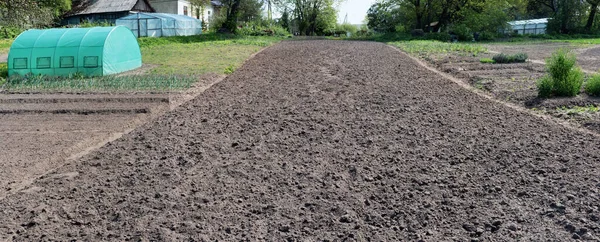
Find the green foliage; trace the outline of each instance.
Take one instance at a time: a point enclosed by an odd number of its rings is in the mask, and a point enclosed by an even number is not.
[[[591,76],[590,76],[587,81],[585,86],[585,90],[589,95],[594,96],[600,96],[600,74],[595,74]]]
[[[79,27],[83,28],[100,27],[108,27],[113,26],[115,25],[111,23],[105,20],[106,21],[94,21],[92,22],[85,20],[79,24]]]
[[[283,37],[291,35],[290,33],[280,25],[274,23],[270,24],[266,21],[251,21],[253,22],[248,22],[244,24],[242,28],[238,29],[237,34],[244,36],[279,36]]]
[[[0,39],[13,39],[15,38],[24,31],[23,29],[15,27],[4,27],[0,26]],[[0,44],[1,46],[1,42]]]
[[[427,33],[425,34],[423,39],[428,40],[436,40],[444,42],[447,42],[451,40],[451,38],[450,34],[443,32],[439,33]]]
[[[0,89],[2,89],[2,85],[5,83],[6,79],[8,76],[8,68],[7,63],[0,63]]]
[[[551,86],[551,92],[547,92],[548,87],[550,84],[545,83],[544,90],[541,90],[540,86],[541,80],[538,84],[538,95],[541,97],[548,97],[553,95],[558,96],[576,96],[580,91],[583,81],[584,74],[580,68],[576,66],[576,59],[575,55],[564,49],[561,49],[551,55],[553,56],[547,60],[547,68],[549,75]],[[548,82],[546,79],[544,82]]]
[[[37,92],[56,91],[67,92],[71,91],[100,92],[108,91],[112,92],[117,91],[168,91],[181,90],[190,88],[192,84],[196,82],[197,78],[190,76],[166,75],[143,75],[121,76],[110,76],[87,78],[82,78],[56,77],[37,75],[27,75],[25,76],[12,76],[8,78],[4,86],[4,89],[11,92]]]
[[[13,42],[13,39],[0,39],[0,54],[2,54],[7,53]]]
[[[519,53],[511,55],[507,55],[503,53],[499,53],[501,54],[494,55],[492,59],[493,59],[495,63],[523,63],[527,61],[528,57],[529,56],[525,53]]]
[[[548,75],[546,75],[537,81],[538,95],[540,97],[547,98],[551,96],[553,92],[553,83],[552,78]]]
[[[473,39],[473,35],[471,29],[465,25],[463,24],[459,24],[452,27],[450,32],[455,34],[458,38],[458,40],[463,41],[470,41]]]
[[[488,58],[481,58],[480,61],[482,63],[494,63],[496,62],[492,59]]]
[[[373,30],[379,32],[386,33],[395,31],[397,26],[400,28],[398,32],[405,32],[406,28],[401,23],[398,12],[398,9],[395,3],[391,1],[378,1],[370,7],[367,13],[368,27]]]

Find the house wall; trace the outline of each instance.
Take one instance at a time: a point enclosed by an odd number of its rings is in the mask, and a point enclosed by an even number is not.
[[[197,16],[196,9],[192,7],[189,1],[183,0],[150,0],[151,6],[159,13],[169,13],[174,14],[185,15],[196,18],[201,19],[201,15]],[[213,7],[210,3],[205,9],[204,14],[205,20],[208,25],[210,25],[211,20],[218,10]],[[187,7],[187,14],[185,14],[185,7]]]

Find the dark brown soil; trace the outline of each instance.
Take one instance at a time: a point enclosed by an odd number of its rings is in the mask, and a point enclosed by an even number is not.
[[[569,111],[562,108],[573,108],[593,106],[600,106],[600,98],[592,97],[584,93],[583,87],[579,96],[566,98],[552,98],[546,99],[538,98],[536,82],[547,73],[544,63],[544,59],[549,57],[557,48],[569,48],[576,54],[578,63],[588,75],[600,68],[600,47],[582,48],[574,45],[555,43],[542,43],[534,45],[532,44],[488,45],[490,52],[475,57],[453,53],[428,56],[423,58],[439,70],[450,74],[477,88],[485,91],[496,99],[513,103],[528,108],[540,110],[542,113],[567,120],[578,126],[585,128],[600,134],[600,113],[581,113]],[[499,64],[480,63],[480,58],[491,58],[497,52],[512,54],[523,52],[528,53],[530,58],[527,63]]]
[[[363,42],[289,41],[265,50],[229,77],[190,102],[91,154],[35,181],[32,186],[0,201],[0,240],[173,241],[260,241],[368,241],[423,241],[567,241],[573,238],[597,240],[600,232],[599,178],[600,140],[596,137],[507,107],[474,94],[426,69],[392,48],[382,44]]]

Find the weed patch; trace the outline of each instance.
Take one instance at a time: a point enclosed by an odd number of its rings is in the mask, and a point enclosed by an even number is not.
[[[590,76],[586,83],[585,87],[585,91],[590,95],[595,96],[600,96],[600,74],[596,74],[591,76]]]

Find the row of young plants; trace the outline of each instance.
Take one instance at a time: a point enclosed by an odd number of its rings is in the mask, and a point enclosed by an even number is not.
[[[586,78],[585,74],[582,70],[576,63],[576,56],[568,50],[564,49],[560,49],[549,58],[546,63],[548,74],[543,77],[537,82],[538,92],[538,96],[543,98],[556,97],[572,97],[579,94]],[[587,81],[585,81],[584,91],[591,96],[600,96],[600,74],[592,74],[587,77]]]
[[[480,61],[482,63],[496,63],[500,64],[517,63],[524,63],[527,61],[528,57],[529,56],[525,53],[509,54],[500,53],[500,54],[495,55],[491,58],[481,58]]]

